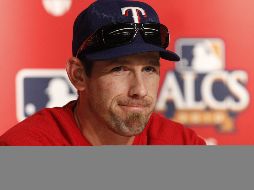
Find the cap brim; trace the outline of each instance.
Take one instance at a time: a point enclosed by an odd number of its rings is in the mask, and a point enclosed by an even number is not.
[[[133,42],[133,43],[122,46],[101,51],[94,53],[86,54],[85,57],[89,60],[95,61],[96,60],[102,60],[113,59],[119,57],[126,56],[139,53],[150,52],[159,52],[162,59],[168,60],[171,61],[179,61],[180,59],[180,57],[175,53],[171,51],[167,50],[164,49],[154,45],[143,42],[142,43],[138,42]]]

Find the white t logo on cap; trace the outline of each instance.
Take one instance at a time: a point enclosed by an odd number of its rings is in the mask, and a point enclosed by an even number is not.
[[[134,19],[134,23],[140,23],[140,18],[139,13],[140,13],[144,16],[146,16],[146,12],[144,11],[145,10],[139,7],[123,7],[125,8],[121,8],[122,14],[123,15],[128,16],[128,10],[131,10],[133,19]]]

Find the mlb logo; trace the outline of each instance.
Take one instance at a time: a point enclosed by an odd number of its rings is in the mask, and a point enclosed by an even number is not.
[[[77,99],[76,91],[72,84],[69,82],[68,77],[64,69],[25,69],[18,72],[16,79],[16,92],[17,112],[17,116],[18,122],[33,114],[43,108],[48,107],[48,108],[53,107],[59,107],[64,105],[70,101]]]
[[[225,47],[224,43],[221,39],[215,38],[182,38],[176,41],[176,51],[181,58],[180,62],[176,64],[176,71],[180,72],[187,71],[192,71],[196,73],[204,74],[210,72],[222,70],[224,70],[225,66]]]

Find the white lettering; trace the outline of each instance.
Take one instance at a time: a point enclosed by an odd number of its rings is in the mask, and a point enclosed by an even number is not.
[[[194,109],[192,108],[199,109],[204,109],[205,107],[204,103],[202,102],[197,102],[195,99],[195,80],[196,76],[194,72],[190,71],[185,71],[187,72],[183,72],[182,75],[184,83],[184,90],[186,105],[185,104],[185,109]]]
[[[214,96],[214,94],[212,90],[213,88],[213,84],[217,81],[221,81],[226,85],[227,83],[228,73],[221,71],[217,72],[213,72],[207,75],[203,80],[201,87],[201,92],[203,99],[206,103],[208,107],[213,108],[211,109],[225,110],[227,109],[232,101],[232,99],[231,97],[227,97],[222,101],[218,101]]]
[[[180,109],[185,107],[184,103],[184,99],[178,83],[173,72],[169,72],[166,76],[165,80],[161,89],[160,95],[157,102],[156,109],[159,111],[165,111],[167,108],[167,102],[169,101],[173,101],[177,109]]]
[[[182,110],[203,110],[209,108],[215,110],[229,110],[234,112],[238,112],[243,110],[249,105],[250,99],[249,94],[247,90],[243,85],[247,83],[248,77],[247,73],[243,71],[234,71],[230,73],[225,71],[216,71],[208,74],[202,79],[201,84],[201,101],[196,101],[195,82],[197,77],[195,73],[191,71],[186,71],[181,73],[182,78],[183,82],[183,93],[179,83],[174,72],[168,72],[166,76],[165,80],[162,86],[160,94],[157,102],[156,109],[159,111],[166,111],[168,102],[173,102],[176,108]],[[227,88],[230,93],[222,99],[216,98],[213,89],[216,82],[223,84]]]
[[[123,15],[127,16],[128,14],[128,12],[126,11],[131,10],[133,19],[134,21],[134,23],[140,23],[139,11],[143,16],[146,16],[146,14],[144,10],[145,9],[143,9],[139,7],[123,7],[125,8],[121,8],[122,14]]]
[[[229,77],[228,84],[228,86],[231,92],[235,97],[238,101],[237,102],[235,101],[231,103],[231,110],[237,112],[238,112],[245,109],[248,106],[249,102],[249,95],[247,90],[243,86],[243,84],[247,83],[248,77],[247,73],[243,71],[233,71]]]

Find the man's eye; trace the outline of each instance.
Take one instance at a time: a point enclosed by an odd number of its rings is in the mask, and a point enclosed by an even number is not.
[[[154,67],[150,66],[146,67],[144,69],[145,72],[156,72],[157,71]]]
[[[110,71],[114,72],[118,72],[125,71],[125,70],[123,66],[117,66],[119,67],[115,67]]]

